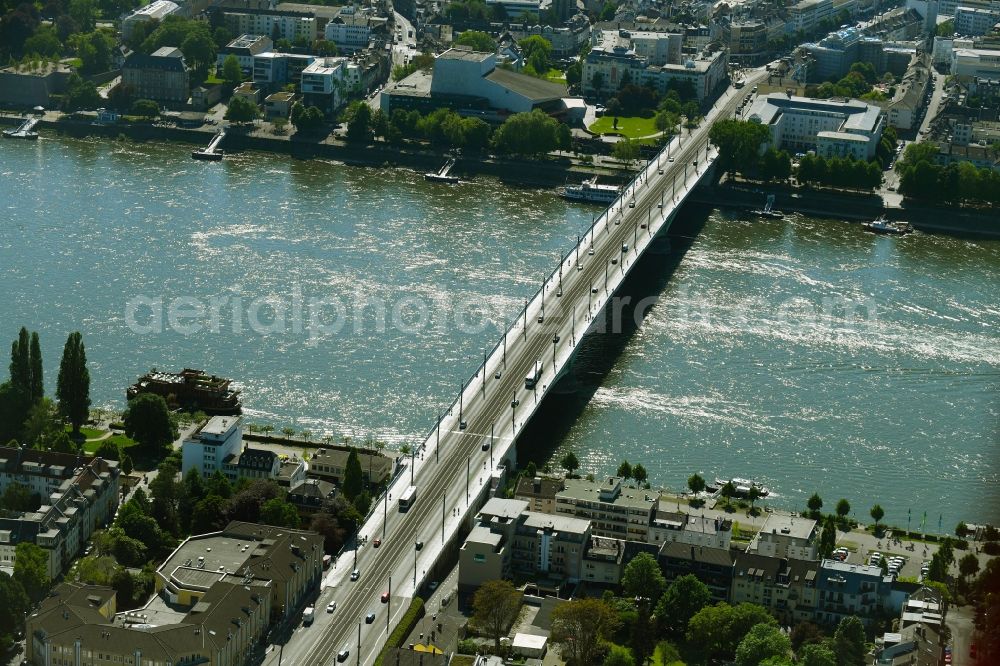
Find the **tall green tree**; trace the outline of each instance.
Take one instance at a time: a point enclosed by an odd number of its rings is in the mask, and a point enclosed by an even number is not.
[[[173,425],[166,402],[161,396],[144,392],[129,401],[124,416],[125,434],[136,441],[140,446],[149,451],[158,451],[172,442],[177,434]]]
[[[346,464],[342,487],[344,494],[350,502],[360,495],[364,487],[363,472],[357,450],[351,447]]]
[[[633,468],[632,472],[632,476],[639,485],[645,483],[648,477],[648,473],[642,464],[636,464]]]
[[[636,666],[636,660],[630,652],[624,647],[617,645],[611,645],[611,647],[602,663],[602,666]]]
[[[90,380],[84,344],[80,332],[74,332],[69,335],[64,348],[57,381],[57,395],[60,413],[71,423],[75,435],[79,435],[81,426],[88,418],[91,401],[89,396]]]
[[[562,656],[567,656],[576,664],[593,664],[597,661],[596,657],[603,642],[614,633],[619,624],[619,619],[613,609],[601,599],[589,598],[580,598],[569,601],[558,606],[552,611],[552,641],[562,646]]]
[[[831,648],[826,643],[811,643],[802,646],[798,653],[799,664],[802,666],[838,666],[836,656]]]
[[[248,123],[254,121],[260,114],[260,109],[253,101],[245,97],[234,97],[230,101],[224,118],[236,123]]]
[[[496,42],[488,33],[474,30],[468,30],[463,32],[454,42],[455,45],[463,45],[469,47],[476,51],[493,53],[496,49]]]
[[[30,400],[34,403],[42,399],[44,393],[43,368],[39,337],[37,332],[32,332],[31,336],[29,356],[30,372]]]
[[[703,492],[706,487],[705,479],[697,473],[688,478],[687,484],[692,493],[697,494]]]
[[[14,633],[22,624],[25,616],[30,607],[30,601],[23,587],[19,581],[5,572],[0,571],[0,649],[8,650],[12,647],[14,640]]]
[[[656,616],[662,633],[676,640],[682,638],[687,630],[691,618],[711,603],[711,592],[705,584],[692,574],[688,574],[677,578],[669,585],[656,606]]]
[[[884,517],[885,513],[883,509],[879,504],[874,504],[870,511],[870,515],[874,521],[874,532],[878,534],[880,521]]]
[[[261,514],[260,521],[264,524],[292,528],[298,528],[300,523],[298,512],[295,506],[281,498],[276,497],[265,502],[261,508]]]
[[[477,627],[493,640],[495,653],[500,650],[500,639],[505,636],[511,624],[517,617],[520,607],[522,595],[511,583],[505,580],[494,580],[486,582],[477,589],[473,597],[473,621]]]
[[[777,626],[770,624],[758,624],[753,627],[740,643],[736,651],[736,663],[740,666],[757,666],[768,659],[776,657],[787,657],[791,650],[790,640]]]
[[[834,634],[832,648],[837,660],[838,666],[864,666],[866,661],[865,634],[864,627],[860,619],[855,616],[849,616],[841,620]]]
[[[579,462],[573,451],[569,451],[564,455],[560,461],[560,465],[567,471],[570,476],[572,476],[580,466]]]
[[[838,502],[836,508],[836,512],[838,516],[842,521],[846,519],[851,509],[851,505],[847,499],[842,498]]]
[[[622,586],[626,595],[630,597],[641,597],[650,599],[650,603],[655,606],[667,586],[666,581],[656,560],[653,556],[645,552],[640,552],[626,565],[622,577]]]
[[[834,516],[828,515],[824,522],[819,545],[819,552],[821,559],[830,558],[836,546],[836,526]]]
[[[551,65],[552,45],[550,41],[538,35],[533,35],[522,39],[517,43],[521,49],[526,63],[525,69],[535,74],[544,76],[548,71]]]
[[[223,61],[222,71],[223,79],[229,87],[236,87],[243,79],[243,74],[242,69],[236,56],[230,53]]]
[[[728,119],[715,122],[709,132],[709,139],[719,148],[719,158],[720,166],[725,170],[746,173],[756,168],[762,146],[771,140],[769,127],[758,123]]]
[[[31,542],[22,541],[15,547],[14,578],[19,581],[28,597],[34,602],[38,602],[48,593],[51,583],[48,571],[48,556],[45,550]]]

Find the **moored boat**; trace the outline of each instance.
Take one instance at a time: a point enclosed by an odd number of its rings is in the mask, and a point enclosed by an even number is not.
[[[901,221],[890,221],[883,215],[877,219],[863,224],[863,228],[874,233],[884,234],[903,235],[910,233],[913,229],[912,224]]]
[[[579,185],[566,185],[560,192],[561,196],[568,200],[609,205],[618,198],[620,190],[618,186],[598,184],[596,177],[585,181]]]

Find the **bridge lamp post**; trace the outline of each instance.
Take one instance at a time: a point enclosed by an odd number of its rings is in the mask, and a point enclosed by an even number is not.
[[[439,461],[440,430],[442,415],[439,411],[437,420],[436,437],[436,446],[435,451],[436,461]]]
[[[411,447],[411,463],[410,467],[411,471],[411,486],[414,485],[414,476],[415,458],[415,454],[416,450],[415,447]]]
[[[460,404],[459,427],[460,431],[465,429],[466,423],[463,417],[464,409],[464,379],[460,383]]]
[[[556,362],[556,358],[557,340],[555,336],[554,335],[552,340],[553,346],[553,371],[555,374]]]
[[[511,406],[512,412],[512,439],[514,435],[516,428],[516,391],[512,396]]]
[[[503,347],[502,358],[503,368],[506,369],[506,344],[507,332],[505,329],[503,337]]]
[[[357,653],[356,665],[360,666],[361,641],[361,622],[359,622],[358,625]]]
[[[414,547],[414,560],[413,577],[414,595],[416,590],[416,583],[417,561],[417,555],[418,551],[415,542]]]
[[[470,498],[470,489],[469,489],[471,470],[471,456],[467,456],[467,467],[466,490],[466,499],[467,507],[469,506]]]
[[[482,380],[482,393],[485,398],[486,374],[487,354],[489,353],[484,348],[483,357]]]
[[[575,318],[576,320],[575,311],[576,307],[574,304],[573,309],[573,315],[571,321],[571,340],[573,345],[575,346]]]
[[[386,634],[388,634],[390,629],[391,605],[391,574],[388,577],[388,589],[387,591],[389,595],[386,605],[387,612],[386,613]]]
[[[526,330],[527,326],[526,313],[528,302],[525,297],[523,312],[523,339],[526,340]]]
[[[492,470],[494,464],[493,459],[494,436],[495,430],[495,422],[491,426],[490,452],[490,466]]]
[[[441,543],[444,544],[445,538],[445,511],[446,497],[446,493],[442,493],[442,512],[441,535]]]

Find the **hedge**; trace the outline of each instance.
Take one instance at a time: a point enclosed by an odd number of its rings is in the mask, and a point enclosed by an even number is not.
[[[385,655],[389,649],[400,647],[412,631],[425,612],[423,599],[419,597],[415,597],[404,615],[392,632],[384,645],[373,666],[383,666],[383,660]]]

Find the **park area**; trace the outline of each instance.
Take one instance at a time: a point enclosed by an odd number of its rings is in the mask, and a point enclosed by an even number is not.
[[[634,117],[620,117],[614,118],[607,115],[598,119],[588,127],[590,132],[596,135],[615,134],[631,139],[635,139],[653,136],[659,133],[655,125],[655,115],[648,118],[638,116]],[[614,124],[617,118],[617,126]]]

